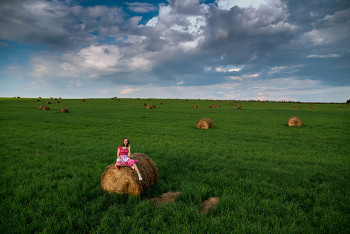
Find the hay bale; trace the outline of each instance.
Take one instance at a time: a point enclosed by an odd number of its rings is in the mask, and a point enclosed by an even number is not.
[[[349,105],[346,105],[346,107],[349,107]]]
[[[310,109],[315,109],[315,106],[311,106]]]
[[[114,164],[107,166],[101,178],[101,189],[110,193],[126,194],[140,196],[143,191],[152,186],[158,182],[158,174],[156,166],[153,162],[147,155],[139,153],[130,154],[130,158],[138,161],[137,166],[142,176],[142,180],[138,180],[138,176],[136,171],[129,167],[119,167],[119,170],[116,169]]]
[[[241,109],[243,108],[240,107],[236,108],[236,110],[243,110]]]
[[[213,121],[209,118],[204,118],[199,120],[198,120],[196,124],[196,128],[199,129],[208,129],[213,127]]]
[[[151,99],[147,99],[147,101],[151,101]]]
[[[152,106],[151,105],[147,105],[146,104],[145,109],[152,109]]]
[[[232,106],[236,106],[236,104],[232,104]]]
[[[51,104],[51,102],[49,101],[47,101],[46,104]]]
[[[341,108],[343,108],[343,106],[338,106]]]
[[[20,96],[17,96],[17,99],[20,99]]]
[[[137,100],[140,100],[140,98],[137,98]]]
[[[211,108],[213,107],[209,105],[207,108]]]
[[[81,102],[85,102],[84,98],[83,100],[82,98]]]
[[[298,127],[302,126],[302,122],[300,118],[298,117],[290,117],[288,120],[288,126],[298,126]]]
[[[210,212],[211,211],[215,210],[217,207],[218,202],[219,204],[219,198],[217,197],[211,197],[209,198],[202,203],[201,210],[198,211],[201,213],[202,213],[206,214]]]
[[[296,106],[296,109],[302,109],[298,106]]]
[[[297,105],[294,105],[294,107],[297,107]]]
[[[118,101],[120,101],[120,99],[115,99]]]
[[[47,106],[43,106],[42,109],[43,110],[49,110],[51,109]]]
[[[185,99],[185,101],[188,101],[188,99]]]
[[[53,97],[50,97],[50,99],[53,99]]]
[[[40,104],[39,109],[41,109],[45,106],[43,105],[41,105]]]
[[[288,105],[288,103],[285,103],[285,105]]]
[[[155,105],[151,105],[152,109],[155,108],[157,107]]]
[[[37,97],[40,99],[41,99],[41,97]]]
[[[117,97],[114,97],[114,99],[117,99]]]
[[[146,106],[146,103],[143,103],[140,105],[145,106]]]
[[[57,98],[60,99],[61,99],[61,97]]]
[[[60,103],[60,101],[56,101],[55,103]]]
[[[54,98],[54,100],[57,100],[57,98]]]
[[[231,105],[231,102],[227,103],[230,105]]]
[[[237,107],[241,107],[240,103],[238,106],[237,104]]]
[[[113,100],[113,98],[110,99]]]
[[[40,100],[41,99],[37,99],[36,102],[39,102]]]
[[[220,106],[218,105],[214,106],[217,108],[220,108]]]
[[[160,105],[162,105],[162,102],[157,103]]]
[[[198,108],[198,106],[197,105],[193,105],[193,108]]]
[[[59,110],[59,113],[69,113],[69,110],[67,108],[63,108]]]

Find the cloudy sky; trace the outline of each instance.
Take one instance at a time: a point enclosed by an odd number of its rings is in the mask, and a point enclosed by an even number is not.
[[[24,97],[105,98],[117,96],[123,98],[175,98],[280,100],[314,102],[344,102],[350,98],[350,0],[156,0],[59,0],[0,0],[0,97],[20,96]]]

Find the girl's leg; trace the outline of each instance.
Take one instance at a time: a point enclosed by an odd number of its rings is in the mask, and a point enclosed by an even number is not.
[[[135,169],[138,174],[140,174],[140,173],[136,164],[137,163],[133,163],[132,165]]]

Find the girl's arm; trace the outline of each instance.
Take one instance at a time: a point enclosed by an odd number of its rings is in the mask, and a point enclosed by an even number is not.
[[[130,148],[132,147],[128,146],[128,150],[129,148],[128,152],[128,156],[130,159],[130,153],[131,155],[130,150],[131,152]]]
[[[121,162],[126,163],[121,159],[120,155],[120,151],[119,147],[117,153],[117,157]]]

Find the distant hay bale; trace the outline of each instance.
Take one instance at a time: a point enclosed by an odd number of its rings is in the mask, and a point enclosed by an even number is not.
[[[140,100],[140,98],[137,98],[137,100]]]
[[[297,105],[294,105],[294,107],[297,107]]]
[[[185,101],[188,101],[188,99],[185,99]]]
[[[17,99],[20,99],[20,96],[17,96]]]
[[[60,99],[61,99],[61,97],[57,98]]]
[[[209,118],[204,118],[199,120],[198,120],[196,124],[196,128],[199,129],[208,129],[213,127],[213,121]]]
[[[311,103],[309,103],[309,105],[314,105]]]
[[[50,97],[50,99],[53,99],[53,97]]]
[[[55,103],[60,103],[60,101],[56,101]]]
[[[41,99],[41,97],[37,97],[40,99]]]
[[[288,105],[288,103],[285,103],[285,105]]]
[[[232,106],[236,106],[236,104],[232,104]]]
[[[315,106],[311,106],[310,109],[315,109]]]
[[[155,105],[151,105],[152,109],[155,108],[157,107]]]
[[[218,105],[214,106],[217,108],[220,108],[220,106]]]
[[[238,106],[237,104],[237,107],[241,107],[240,103]]]
[[[209,105],[207,108],[211,108],[213,107]]]
[[[201,210],[198,211],[201,213],[202,213],[206,214],[210,212],[211,211],[216,209],[217,205],[219,202],[220,201],[218,197],[211,197],[209,198],[202,203]]]
[[[120,101],[120,99],[116,99],[116,101]]]
[[[69,110],[67,108],[63,108],[59,110],[59,113],[69,113]]]
[[[36,102],[39,102],[40,100],[41,99],[37,99]]]
[[[228,105],[231,105],[231,102],[229,102]]]
[[[240,107],[236,108],[236,110],[243,110],[241,109],[243,108]]]
[[[57,100],[57,98],[54,98],[54,100]]]
[[[117,99],[117,97],[114,97],[114,99]]]
[[[296,109],[301,109],[301,107],[297,106],[296,105]]]
[[[49,101],[47,101],[46,104],[51,104],[51,102]]]
[[[151,99],[147,99],[147,101],[151,101]]]
[[[84,98],[83,100],[82,98],[81,102],[85,102]]]
[[[346,107],[349,107],[349,105],[346,105]]]
[[[198,106],[197,105],[193,105],[193,108],[198,108]]]
[[[41,105],[40,104],[39,109],[41,109],[45,106],[43,105]]]
[[[298,127],[302,126],[302,122],[300,118],[298,117],[290,117],[288,120],[288,126],[298,126]]]
[[[43,106],[42,109],[43,110],[49,110],[51,109],[47,106]]]
[[[130,154],[130,158],[139,162],[136,164],[139,170],[143,180],[139,180],[137,172],[130,167],[121,167],[117,170],[114,164],[110,165],[106,167],[102,176],[101,177],[101,189],[110,193],[126,194],[140,196],[142,192],[151,186],[155,185],[158,181],[158,172],[156,166],[153,162],[147,155],[139,153]]]
[[[112,97],[111,100],[114,100]]]
[[[145,106],[146,106],[146,103],[143,103],[140,105]]]
[[[160,105],[162,105],[162,102],[157,103]]]
[[[145,109],[152,109],[152,106],[151,105],[147,105],[146,104]]]
[[[343,106],[338,106],[341,108],[343,108]]]

